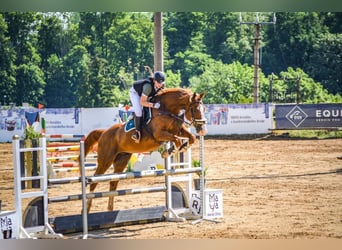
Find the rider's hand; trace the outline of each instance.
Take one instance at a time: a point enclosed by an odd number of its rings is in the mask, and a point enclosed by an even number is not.
[[[156,103],[154,103],[153,108],[158,109],[160,108],[160,103],[158,102]]]

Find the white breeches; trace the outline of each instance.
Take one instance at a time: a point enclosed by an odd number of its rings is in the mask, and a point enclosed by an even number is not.
[[[133,108],[134,111],[136,116],[138,117],[142,117],[142,106],[140,104],[140,97],[134,88],[132,87],[130,90],[130,98]]]

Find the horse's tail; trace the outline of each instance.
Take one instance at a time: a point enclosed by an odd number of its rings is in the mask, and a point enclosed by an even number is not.
[[[84,141],[84,157],[85,159],[88,154],[96,145],[99,139],[105,130],[106,129],[98,129],[91,131],[86,137]],[[81,167],[80,160],[80,155],[78,158],[79,167]]]

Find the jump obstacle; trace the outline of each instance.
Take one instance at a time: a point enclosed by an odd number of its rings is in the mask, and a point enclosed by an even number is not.
[[[47,158],[49,164],[50,170],[50,176],[54,176],[54,174],[63,173],[79,172],[78,155],[75,155],[75,153],[79,153],[80,147],[78,142],[78,146],[75,142],[73,144],[59,143],[51,143],[47,145],[47,154],[50,154]],[[85,164],[87,170],[95,170],[97,165],[96,160],[98,155],[94,154],[88,154],[87,157],[87,161]],[[63,138],[67,140],[69,138],[81,138],[82,135],[65,135],[62,134],[58,135],[48,135],[45,137],[59,138]],[[74,155],[66,154],[68,153],[74,153]],[[67,155],[61,155],[62,153]]]
[[[15,196],[16,218],[18,226],[15,233],[20,238],[44,237],[45,238],[58,238],[62,237],[62,233],[67,233],[83,231],[83,238],[87,238],[88,230],[93,230],[123,225],[137,224],[167,220],[180,220],[184,222],[185,218],[178,215],[189,211],[189,207],[186,207],[191,196],[191,173],[202,172],[201,184],[201,194],[204,190],[203,167],[191,169],[191,155],[190,148],[187,153],[188,163],[174,163],[169,156],[165,161],[165,170],[159,170],[136,172],[95,176],[85,176],[85,168],[84,157],[81,157],[81,177],[74,177],[58,179],[48,179],[46,166],[47,158],[46,137],[39,138],[39,146],[35,148],[20,148],[19,136],[14,136],[13,141],[15,184]],[[105,197],[111,195],[124,195],[133,194],[150,193],[152,192],[166,192],[166,202],[165,206],[124,210],[118,211],[94,213],[86,214],[86,199]],[[155,177],[157,176],[165,176],[165,186],[159,187],[153,187],[119,190],[112,192],[108,192],[86,193],[86,185],[95,182],[103,182],[113,180],[119,180],[135,178]],[[66,216],[62,216],[54,218],[48,218],[48,204],[58,202],[73,201],[75,200],[82,200],[82,215]],[[40,173],[36,176],[27,177],[23,177],[19,167],[21,159],[21,152],[34,151],[39,152]],[[75,182],[80,182],[82,186],[82,194],[57,197],[48,197],[48,186],[58,184],[74,183]],[[21,186],[22,181],[39,180],[40,184],[39,191],[23,192]],[[22,217],[22,198],[34,198],[26,209]],[[176,185],[180,180],[187,183],[186,194]],[[203,137],[200,142],[201,152],[201,159],[203,156]],[[29,221],[34,213],[38,218],[33,222]],[[83,141],[81,141],[80,146],[81,156],[84,149]],[[176,203],[182,203],[180,207],[174,206]],[[181,202],[179,200],[179,194],[181,194]]]

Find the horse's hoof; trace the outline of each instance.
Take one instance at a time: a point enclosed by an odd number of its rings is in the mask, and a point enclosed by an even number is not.
[[[180,152],[185,152],[189,147],[189,146],[187,143],[182,145],[181,146],[179,149]]]

